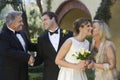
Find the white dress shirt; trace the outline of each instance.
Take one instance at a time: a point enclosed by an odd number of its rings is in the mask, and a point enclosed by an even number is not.
[[[21,34],[16,34],[16,35],[22,46],[24,50],[25,51],[26,51],[25,46],[25,42],[22,37]]]
[[[58,30],[58,34],[54,33],[53,35],[50,35],[50,33],[48,33],[50,41],[52,44],[56,52],[57,52],[60,39],[60,29],[56,28],[58,29],[55,30],[59,29]]]

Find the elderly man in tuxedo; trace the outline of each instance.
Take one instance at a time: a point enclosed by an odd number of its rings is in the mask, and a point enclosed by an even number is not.
[[[29,54],[27,52],[28,50],[33,51],[35,50],[36,46],[35,44],[30,43],[30,42],[27,38],[26,34],[22,31],[22,28],[23,24],[21,14],[22,16],[22,12],[18,11],[13,11],[9,13],[8,14],[6,17],[6,23],[3,28],[1,32],[0,33],[0,80],[28,80],[28,64],[30,64],[34,62],[34,58]]]
[[[44,80],[57,80],[59,69],[57,65],[55,63],[55,58],[61,46],[67,38],[71,37],[73,35],[71,31],[67,30],[64,30],[59,27],[58,23],[58,19],[57,15],[53,12],[44,12],[42,15],[42,20],[44,27],[46,31],[39,37],[38,38],[38,45],[37,56],[36,56],[34,65],[38,65],[44,63],[43,79]]]

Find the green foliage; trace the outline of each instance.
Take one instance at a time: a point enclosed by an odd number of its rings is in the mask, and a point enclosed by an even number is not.
[[[0,21],[0,31],[2,29],[3,25],[5,22],[5,20],[3,19],[1,20]]]
[[[5,7],[7,3],[0,1],[0,13],[4,7]]]
[[[85,38],[88,40],[91,44],[92,42],[92,36],[89,36]]]
[[[43,76],[43,73],[41,71],[33,72],[29,71],[29,79],[32,80],[42,80]],[[95,76],[94,71],[95,70],[90,69],[87,69],[85,70],[88,80],[94,80],[94,76],[95,78],[94,74]],[[37,68],[40,69],[42,68]],[[36,70],[38,69],[33,69]]]
[[[104,20],[107,24],[108,23],[110,18],[111,18],[111,15],[110,8],[113,3],[112,0],[102,0],[101,5],[98,9],[97,13],[96,11],[96,17],[95,15],[94,19]]]
[[[88,80],[94,80],[95,75],[94,72],[95,74],[94,70],[90,69],[87,69],[85,70]]]
[[[21,6],[22,2],[22,0],[2,0],[4,1],[0,1],[0,13],[4,7],[8,4],[11,4],[15,11],[16,10],[22,10]]]
[[[43,72],[43,64],[35,67],[29,67],[29,72],[32,73],[36,73]]]
[[[84,48],[82,49],[81,49],[78,51],[74,53],[73,54],[72,56],[76,57],[76,59],[82,60],[86,60],[90,59],[93,55],[89,50],[85,50]]]
[[[50,11],[51,9],[51,0],[47,0],[47,11]]]
[[[29,69],[29,79],[32,80],[42,80],[43,76],[43,64],[35,67],[29,67],[28,71]]]
[[[78,56],[76,56],[76,58],[81,60],[87,60],[87,59],[90,59],[92,57],[92,54],[91,53],[89,53],[89,51],[83,51],[83,50],[79,51],[78,53],[76,53]],[[84,53],[83,52],[84,52]],[[83,54],[82,53],[83,53]]]
[[[39,13],[39,9],[36,8],[38,8],[36,4],[31,4],[31,6],[28,6],[26,10],[27,10],[28,19],[29,29],[30,37],[32,38],[34,38],[39,37],[37,36],[43,32],[43,27],[42,22],[40,16],[41,18],[41,14]]]
[[[42,80],[42,78],[43,74],[41,73],[29,73],[29,80]]]

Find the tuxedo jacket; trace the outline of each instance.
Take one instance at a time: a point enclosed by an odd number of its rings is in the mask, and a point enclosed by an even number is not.
[[[32,51],[35,50],[35,45],[30,43],[30,42],[27,38],[27,37],[24,32],[20,31],[20,34],[25,42],[25,46],[26,44],[25,48],[26,50],[24,50],[20,42],[14,33],[11,31],[5,26],[4,25],[4,29],[1,31],[0,36],[0,80],[28,80],[28,61],[30,56],[31,55],[27,54],[27,50],[28,50]]]
[[[67,31],[65,35],[62,31],[64,30],[60,29],[60,39],[58,47],[58,49],[56,52],[51,42],[50,41],[48,33],[48,31],[47,31],[42,35],[39,37],[38,38],[38,48],[37,53],[38,51],[37,56],[35,60],[35,65],[38,65],[44,63],[43,78],[43,80],[57,80],[59,69],[57,65],[55,63],[55,59],[58,52],[60,48],[66,39],[73,36],[73,33],[71,31]]]

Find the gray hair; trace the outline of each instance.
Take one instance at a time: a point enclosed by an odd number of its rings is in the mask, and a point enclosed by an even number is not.
[[[100,20],[95,20],[94,19],[93,24],[96,23],[100,24],[99,25],[100,36],[102,39],[109,40],[111,39],[111,35],[110,32],[109,27],[104,21]]]
[[[12,11],[8,13],[6,17],[6,24],[8,25],[15,20],[17,16],[21,16],[22,15],[22,11]]]

